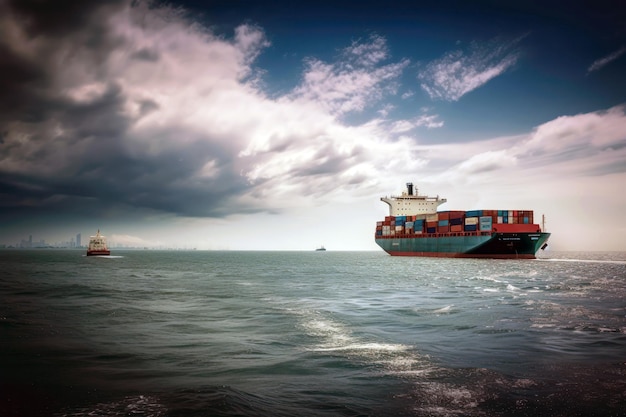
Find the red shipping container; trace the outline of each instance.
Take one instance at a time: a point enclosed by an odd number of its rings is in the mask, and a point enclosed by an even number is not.
[[[465,216],[465,211],[449,211],[449,219],[458,218],[464,218]]]
[[[448,233],[450,230],[450,226],[439,226],[438,228],[438,232],[441,233]]]
[[[438,220],[449,220],[449,212],[447,211],[443,212],[438,212]]]
[[[450,227],[450,231],[453,232],[462,232],[463,230],[463,225],[453,225],[451,226]]]
[[[496,224],[492,227],[494,232],[503,233],[534,233],[540,231],[539,225],[533,224],[506,224]]]

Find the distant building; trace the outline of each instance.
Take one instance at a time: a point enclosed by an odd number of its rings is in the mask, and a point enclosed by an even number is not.
[[[76,236],[76,245],[77,247],[81,247],[81,235],[79,232]]]

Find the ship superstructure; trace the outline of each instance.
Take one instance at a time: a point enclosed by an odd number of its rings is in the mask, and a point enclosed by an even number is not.
[[[89,244],[86,255],[89,256],[103,256],[110,255],[110,251],[107,246],[105,236],[101,235],[99,228],[95,236],[90,236]]]
[[[420,196],[417,188],[414,188],[412,183],[406,183],[407,188],[400,196],[381,197],[381,200],[389,205],[389,212],[390,216],[414,215],[423,214],[436,213],[438,206],[448,201],[444,198],[437,197]]]

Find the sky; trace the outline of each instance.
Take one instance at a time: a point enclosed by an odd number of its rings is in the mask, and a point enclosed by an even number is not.
[[[309,2],[221,0],[164,2],[136,0],[88,1],[0,0],[0,243],[14,244],[33,235],[33,240],[66,241],[80,232],[84,240],[99,229],[113,245],[158,246],[220,250],[312,250],[322,244],[330,250],[379,250],[374,241],[375,223],[388,214],[388,206],[379,198],[401,192],[409,181],[423,194],[448,198],[440,210],[506,209],[534,211],[536,220],[545,215],[551,250],[626,250],[626,7],[617,1],[564,2],[546,1],[384,1]]]

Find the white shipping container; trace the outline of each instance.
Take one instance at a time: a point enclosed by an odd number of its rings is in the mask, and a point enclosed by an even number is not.
[[[426,221],[438,221],[438,214],[436,213],[432,214],[430,214],[426,215]]]
[[[468,217],[466,218],[465,219],[465,224],[468,225],[474,225],[478,224],[479,219],[477,218],[479,217]]]
[[[400,226],[402,225],[398,226],[395,226],[395,231],[398,232],[402,232],[404,230],[404,226]]]
[[[503,218],[502,216],[498,216],[497,219],[497,223],[502,224],[503,222]]]
[[[514,222],[514,217],[509,217],[508,219],[508,223],[511,224],[515,223]]]

